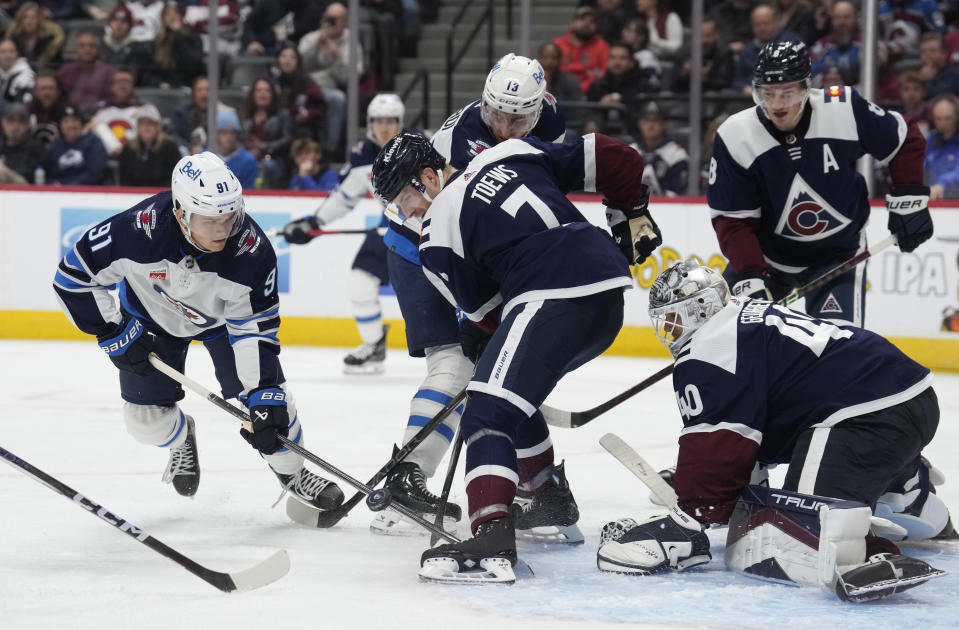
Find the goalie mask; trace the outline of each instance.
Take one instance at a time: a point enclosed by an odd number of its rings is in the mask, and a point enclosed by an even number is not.
[[[189,243],[203,251],[218,251],[215,247],[211,249],[210,245],[235,235],[244,223],[245,207],[240,182],[219,156],[207,151],[201,153],[181,158],[174,168],[171,185],[174,208],[182,211],[182,225],[185,237]]]
[[[499,141],[528,135],[538,122],[546,89],[546,83],[544,70],[538,61],[510,53],[500,59],[493,67],[487,77],[483,93],[481,108],[482,119]]]
[[[811,65],[808,49],[803,42],[769,42],[761,48],[754,70],[752,95],[754,102],[761,108],[765,116],[775,123],[778,119],[773,113],[794,108],[798,105],[794,119],[781,122],[780,128],[794,126],[798,121],[808,99]]]
[[[719,272],[691,260],[678,263],[662,272],[652,285],[649,297],[649,315],[658,338],[675,357],[694,332],[727,304],[729,300],[729,288]]]
[[[367,108],[367,137],[382,147],[403,128],[405,112],[405,107],[403,101],[397,94],[387,93],[374,96]],[[396,119],[396,127],[389,137],[381,142],[382,137],[378,138],[374,128],[374,119]]]

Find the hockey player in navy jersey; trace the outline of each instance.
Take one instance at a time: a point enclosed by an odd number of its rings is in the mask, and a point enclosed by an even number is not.
[[[474,324],[492,335],[479,355],[468,387],[470,397],[460,423],[466,449],[466,487],[470,524],[475,537],[462,543],[440,546],[423,552],[421,576],[427,579],[458,581],[473,579],[513,580],[510,565],[516,561],[515,528],[536,527],[531,518],[548,513],[552,524],[567,525],[578,521],[578,510],[560,467],[556,467],[549,432],[539,407],[562,376],[600,354],[613,342],[623,322],[623,290],[632,284],[628,266],[642,261],[661,242],[652,235],[647,188],[641,184],[642,157],[623,143],[597,134],[559,145],[531,138],[508,140],[485,150],[460,171],[453,167],[421,136],[401,134],[382,150],[372,168],[375,191],[403,216],[424,219],[419,253],[424,272],[436,288]],[[589,223],[565,195],[568,191],[580,189],[605,193],[611,210],[611,224],[619,244],[603,230]],[[520,509],[510,509],[518,487],[532,493],[531,501]],[[489,572],[478,576],[469,571],[481,566]]]
[[[258,225],[245,212],[241,185],[217,155],[207,152],[180,159],[172,173],[172,189],[152,196],[88,230],[60,262],[53,285],[64,312],[81,331],[96,336],[101,348],[118,368],[126,429],[138,442],[169,449],[169,462],[162,478],[183,496],[194,496],[200,482],[200,472],[194,420],[176,404],[185,396],[181,385],[154,369],[147,357],[152,351],[176,370],[183,371],[190,341],[202,341],[211,355],[224,398],[238,397],[250,409],[254,432],[241,431],[243,437],[263,455],[283,486],[298,498],[318,509],[333,509],[343,501],[342,491],[333,483],[304,469],[302,457],[279,444],[278,433],[302,444],[303,434],[293,398],[285,388],[285,378],[278,359],[279,303],[275,252]]]
[[[367,107],[367,138],[356,144],[350,152],[349,159],[340,174],[340,182],[314,214],[291,222],[283,228],[283,235],[290,244],[305,244],[313,240],[310,230],[317,230],[350,212],[371,190],[370,169],[374,159],[382,146],[402,130],[406,106],[397,94],[377,94]],[[354,317],[363,343],[344,358],[344,372],[358,374],[377,374],[382,372],[386,353],[386,336],[389,326],[382,323],[382,309],[379,297],[380,286],[389,284],[384,237],[372,230],[366,237],[353,262],[349,285]]]
[[[925,141],[915,124],[862,98],[853,87],[809,88],[810,64],[808,51],[803,43],[775,42],[762,47],[755,69],[753,96],[757,106],[729,117],[717,130],[709,169],[707,197],[720,247],[730,263],[725,275],[734,295],[777,299],[866,248],[864,227],[871,213],[865,181],[856,171],[856,159],[867,153],[888,164],[893,187],[886,199],[889,226],[902,252],[910,252],[933,235],[933,226],[928,210],[929,188],[922,183]],[[865,266],[859,266],[805,298],[807,314],[862,325],[865,293]]]
[[[403,442],[407,441],[466,386],[473,371],[472,356],[485,337],[464,318],[458,322],[455,308],[435,289],[422,272],[418,250],[420,239],[419,218],[400,216],[389,204],[385,212],[391,223],[385,238],[389,252],[388,257],[389,273],[405,323],[408,349],[411,356],[426,358],[427,374],[411,401],[410,412]],[[462,168],[480,152],[496,145],[505,139],[531,136],[550,141],[561,141],[565,132],[565,120],[557,102],[547,91],[543,69],[537,61],[509,53],[498,61],[488,73],[481,98],[451,115],[433,137],[433,146],[453,167]],[[425,480],[433,475],[453,439],[463,407],[459,406],[388,478],[386,484],[395,499],[427,514],[436,514],[440,498],[429,491]],[[370,527],[377,533],[401,532],[404,526],[398,515],[389,510],[378,513]],[[523,529],[522,537],[550,540],[558,536],[582,539],[582,534],[566,526],[562,528]],[[462,511],[456,504],[447,504],[445,513],[448,518],[459,520]],[[563,485],[562,468],[558,468],[556,479]],[[537,522],[545,526],[550,519],[542,516]]]
[[[931,371],[914,362],[882,337],[855,326],[839,326],[763,300],[732,297],[720,273],[689,260],[665,269],[650,289],[649,315],[657,335],[676,358],[673,384],[683,422],[675,480],[678,506],[665,516],[652,517],[641,524],[626,519],[605,526],[598,557],[600,569],[643,574],[698,565],[710,560],[709,543],[700,525],[730,525],[725,556],[728,566],[753,576],[798,584],[825,585],[847,600],[871,599],[909,588],[941,574],[922,562],[902,555],[893,541],[870,533],[870,528],[898,538],[954,537],[948,510],[933,488],[944,479],[919,453],[933,439],[940,417]],[[789,464],[782,491],[750,484],[750,473],[756,464]]]

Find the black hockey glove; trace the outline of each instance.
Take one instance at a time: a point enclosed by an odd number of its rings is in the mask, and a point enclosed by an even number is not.
[[[886,195],[886,207],[889,212],[888,229],[897,237],[897,241],[900,251],[907,253],[912,252],[922,243],[933,236],[933,225],[928,208],[930,190],[928,186],[920,185],[894,185],[890,194]]]
[[[776,272],[768,269],[761,270],[752,269],[746,271],[730,289],[732,295],[737,297],[767,300],[775,302],[780,300],[791,292],[792,287],[781,279]]]
[[[662,244],[662,236],[660,231],[648,210],[649,192],[648,187],[644,186],[644,195],[640,203],[631,208],[621,208],[604,198],[603,202],[607,207],[606,213],[607,221],[614,239],[630,265],[642,263],[656,248]]]
[[[315,237],[309,233],[312,230],[318,230],[322,224],[314,215],[309,215],[289,223],[283,228],[282,234],[288,243],[295,244],[307,244]]]
[[[275,386],[253,389],[248,395],[245,402],[250,411],[253,428],[253,433],[245,429],[241,429],[241,435],[250,445],[263,454],[271,454],[283,447],[278,439],[278,435],[288,436],[289,426],[289,417],[286,392],[280,388]]]
[[[129,316],[121,322],[113,332],[97,336],[99,346],[119,369],[134,373],[143,376],[153,373],[155,369],[149,362],[148,356],[156,347],[156,337],[154,333],[147,331],[142,322],[135,317]]]
[[[464,316],[459,322],[459,337],[461,348],[463,353],[471,362],[475,364],[483,353],[492,336]]]

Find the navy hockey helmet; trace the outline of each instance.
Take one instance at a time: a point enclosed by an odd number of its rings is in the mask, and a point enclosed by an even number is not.
[[[808,49],[803,42],[770,42],[764,45],[759,53],[753,75],[753,85],[772,85],[808,80],[811,75],[811,63]]]
[[[408,184],[425,193],[425,186],[419,178],[424,168],[429,168],[441,172],[446,165],[446,161],[425,136],[415,133],[405,132],[396,136],[385,145],[376,157],[372,166],[372,181],[375,193],[385,204],[392,202]]]

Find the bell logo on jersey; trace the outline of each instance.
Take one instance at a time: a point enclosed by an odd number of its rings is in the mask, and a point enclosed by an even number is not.
[[[794,179],[786,199],[785,205],[774,233],[786,238],[798,241],[809,241],[825,239],[842,230],[850,223],[850,219],[841,214],[810,186],[806,182],[798,173]]]
[[[151,204],[148,208],[138,213],[136,216],[135,224],[137,229],[142,229],[148,238],[152,239],[152,230],[155,229],[157,220],[156,215],[155,204]]]
[[[185,304],[169,295],[160,287],[154,284],[153,289],[158,293],[177,311],[188,321],[195,326],[203,328],[215,325],[216,321],[194,308]]]

